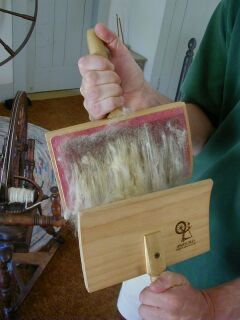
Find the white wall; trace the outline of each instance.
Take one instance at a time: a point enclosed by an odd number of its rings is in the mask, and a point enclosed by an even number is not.
[[[26,46],[21,51],[12,61],[8,63],[6,67],[0,67],[0,101],[11,98],[14,96],[17,90],[27,90],[27,81],[32,76],[30,71],[28,70],[28,66],[31,65],[35,53],[34,30],[32,35]],[[84,28],[89,28],[99,20],[107,23],[109,14],[110,0],[86,0],[85,11]],[[16,49],[24,38],[29,30],[29,22],[25,22],[21,19],[13,19],[13,24],[8,22],[8,24],[3,26],[3,14],[0,13],[0,27],[1,35],[4,34],[4,37],[8,36],[7,43],[11,45],[13,43]],[[34,1],[28,0],[15,1],[7,0],[0,0],[0,7],[7,8],[9,9],[11,2],[14,11],[32,14],[34,9]],[[86,40],[83,44],[85,47],[85,52],[87,52],[86,45]],[[4,19],[8,15],[4,14]],[[5,20],[11,20],[9,18]]]
[[[12,18],[11,16],[6,14],[0,13],[0,37],[8,46],[12,47]],[[0,85],[2,85],[9,84],[13,82],[13,66],[12,61],[9,61],[8,63],[0,67]],[[11,1],[5,0],[0,0],[0,7],[6,9],[11,10]],[[0,61],[1,61],[9,56],[5,49],[1,46],[0,51]]]
[[[109,16],[109,11],[111,3],[111,0],[93,0],[93,11],[94,15],[92,19],[93,24],[100,22],[107,24]]]
[[[110,4],[109,13],[108,24],[109,28],[117,34],[117,23],[116,14],[118,15],[121,20],[122,28],[123,29],[124,41],[127,44],[129,44],[129,19],[131,18],[130,13],[131,4],[131,0],[111,0]]]
[[[144,73],[146,80],[150,81],[153,69],[154,58],[157,50],[158,41],[160,34],[166,2],[167,0],[112,0],[110,8],[108,26],[116,32],[116,13],[121,17],[123,27],[125,43],[130,46],[132,50],[144,56],[148,60],[145,65]]]
[[[213,12],[220,0],[190,0],[168,0],[166,3],[166,7],[163,22],[157,53],[155,59],[151,84],[162,93],[173,100],[176,94],[184,57],[188,47],[188,41],[194,37],[198,43],[194,53],[196,54],[200,43],[210,18]]]
[[[165,9],[166,0],[153,0],[149,1],[141,0],[131,0],[131,6],[129,24],[129,43],[132,49],[147,58],[147,60],[144,71],[145,79],[150,82],[153,68],[153,64],[155,55],[157,50],[158,41],[162,25],[162,22]]]

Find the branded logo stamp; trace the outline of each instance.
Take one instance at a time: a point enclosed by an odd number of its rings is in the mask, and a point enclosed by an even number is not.
[[[182,235],[181,236],[181,243],[177,245],[176,250],[177,251],[182,249],[196,244],[196,240],[192,238],[194,237],[193,236],[191,232],[191,226],[190,222],[181,221],[176,224],[175,229],[176,234]]]

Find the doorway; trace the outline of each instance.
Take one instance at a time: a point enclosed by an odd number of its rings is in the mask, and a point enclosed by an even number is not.
[[[24,90],[29,93],[58,90],[78,88],[81,80],[77,65],[79,57],[86,53],[86,45],[85,36],[86,30],[94,23],[93,19],[94,13],[98,8],[96,8],[96,1],[92,0],[40,0],[38,6],[38,13],[36,27],[25,49],[14,60],[14,93],[18,90]],[[33,10],[34,1],[27,0],[21,1],[14,1],[14,10],[30,14]],[[24,31],[24,28],[19,28],[17,21],[13,21],[13,43],[18,41]]]
[[[184,57],[188,47],[188,41],[192,38],[196,38],[197,42],[196,53],[208,23],[213,12],[220,0],[201,0],[203,1],[195,0],[168,0],[166,3],[166,7],[157,51],[154,63],[153,71],[151,82],[154,87],[163,94],[174,100],[177,89]]]

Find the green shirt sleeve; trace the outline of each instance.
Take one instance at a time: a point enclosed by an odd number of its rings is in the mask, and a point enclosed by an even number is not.
[[[239,240],[240,230],[240,203],[239,199],[240,189],[240,172],[239,168],[240,150],[240,43],[240,0],[223,0],[217,8],[209,24],[199,50],[186,78],[183,88],[183,96],[185,101],[195,103],[201,107],[212,120],[217,127],[200,153],[194,159],[194,168],[191,182],[211,178],[214,182],[211,197],[209,221],[211,244],[211,248],[208,252],[170,267],[171,271],[182,273],[187,277],[194,287],[201,288],[209,288],[240,277],[240,244]]]

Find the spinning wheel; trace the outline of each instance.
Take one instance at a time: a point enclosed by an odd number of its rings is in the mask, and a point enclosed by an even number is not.
[[[26,102],[27,98],[26,94],[22,92],[18,92],[14,101],[13,106],[12,114],[10,119],[8,135],[6,139],[3,152],[3,157],[1,169],[1,174],[0,201],[1,205],[0,212],[5,212],[22,213],[39,206],[40,202],[46,198],[41,189],[35,182],[33,177],[34,161],[34,140],[30,139],[27,139],[27,117]],[[9,201],[9,188],[16,188],[14,192],[21,190],[29,190],[24,188],[26,185],[29,189],[33,189],[36,193],[35,202],[29,206],[28,204],[23,206],[11,204],[7,204]]]
[[[190,229],[191,229],[191,224],[189,222],[181,221],[179,222],[178,222],[175,228],[175,232],[178,234],[182,235],[182,242],[184,242],[186,240],[191,238],[192,236]]]
[[[8,133],[5,139],[0,160],[0,296],[3,302],[3,318],[6,320],[12,319],[13,310],[14,312],[29,292],[37,279],[41,274],[47,264],[54,254],[58,247],[58,242],[62,241],[61,237],[55,232],[53,226],[59,227],[64,225],[65,221],[61,217],[58,190],[52,190],[51,194],[52,212],[53,216],[42,215],[42,201],[48,198],[44,194],[42,189],[35,181],[33,173],[35,164],[34,155],[35,140],[27,138],[27,97],[25,92],[18,92],[14,100],[13,107],[10,119]],[[48,252],[29,253],[32,234],[33,225],[38,225],[44,228],[47,232],[54,237],[55,241]],[[25,284],[21,278],[18,268],[20,264],[27,265],[33,265],[37,266],[34,276]],[[13,287],[10,283],[15,283],[16,290],[12,290]]]
[[[27,118],[26,107],[25,102],[26,96],[25,94],[21,96],[18,92],[14,102],[12,112],[12,114],[9,125],[9,129],[6,144],[5,143],[4,157],[2,169],[1,182],[5,187],[10,186],[16,187],[20,186],[19,180],[15,179],[15,176],[24,176],[24,162],[25,158],[24,149],[26,150],[27,145]]]
[[[0,45],[4,48],[8,55],[7,58],[3,58],[3,59],[4,60],[0,61],[0,66],[4,65],[6,63],[12,59],[21,51],[28,41],[32,33],[35,26],[37,16],[38,6],[38,0],[34,0],[35,6],[34,13],[33,15],[29,15],[12,11],[11,10],[7,10],[3,8],[0,8],[0,12],[1,12],[6,15],[9,15],[18,17],[19,19],[23,19],[28,21],[31,23],[26,36],[21,43],[16,49],[12,49],[5,41],[0,38]]]
[[[175,230],[175,232],[178,234],[182,234],[186,232],[187,228],[186,222],[182,221],[181,221],[176,225]]]

